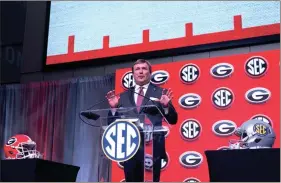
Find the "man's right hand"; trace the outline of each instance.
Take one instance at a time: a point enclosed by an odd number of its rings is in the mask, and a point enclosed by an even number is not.
[[[117,107],[119,103],[120,96],[116,96],[115,94],[115,90],[111,90],[113,91],[109,91],[106,96],[106,97],[108,100],[108,102],[111,108],[117,108]]]

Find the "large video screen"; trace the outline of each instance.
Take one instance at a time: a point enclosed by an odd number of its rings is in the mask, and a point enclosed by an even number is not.
[[[204,2],[190,1],[188,2],[182,1],[95,1],[73,2],[75,1],[51,1],[46,64],[47,65],[61,64],[63,63],[83,61],[87,60],[92,62],[96,59],[103,58],[156,51],[227,41],[270,35],[280,34],[280,2],[276,1],[244,1],[218,1]]]

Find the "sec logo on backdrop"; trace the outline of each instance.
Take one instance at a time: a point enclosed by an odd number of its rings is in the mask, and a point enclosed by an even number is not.
[[[272,120],[267,116],[263,114],[257,114],[253,116],[252,115],[251,119],[254,119],[262,121],[268,124],[273,127]]]
[[[268,69],[268,62],[262,57],[258,56],[254,56],[247,60],[245,64],[245,71],[247,75],[253,78],[257,78],[263,76],[266,72]]]
[[[107,157],[113,161],[117,162],[121,162],[126,161],[133,157],[139,148],[141,139],[140,137],[140,133],[137,128],[133,123],[123,120],[116,120],[116,121],[109,125],[104,132],[102,138],[102,149],[104,153]]]
[[[185,65],[181,68],[179,73],[180,77],[180,79],[183,83],[187,84],[191,84],[197,81],[200,75],[200,70],[198,66],[194,64],[187,64]]]
[[[180,164],[185,167],[190,168],[197,167],[202,164],[203,160],[203,156],[198,152],[194,151],[187,151],[180,155],[179,160]]]
[[[255,104],[259,104],[264,103],[269,100],[271,96],[271,92],[267,89],[262,87],[255,87],[257,88],[253,88],[249,90],[245,93],[245,99],[250,103]]]
[[[133,73],[130,71],[126,72],[122,77],[121,80],[121,84],[124,89],[128,89],[135,86],[135,82],[133,77]]]
[[[219,109],[225,109],[229,108],[232,104],[234,100],[234,95],[232,91],[228,88],[224,87],[221,87],[217,89],[213,92],[211,99],[214,106]]]
[[[181,124],[180,128],[180,132],[181,136],[184,140],[191,141],[195,140],[201,135],[202,127],[200,123],[197,120],[193,119],[187,119]]]
[[[167,82],[169,79],[169,73],[167,71],[161,70],[157,70],[159,71],[154,71],[151,75],[151,80],[150,80],[153,84],[160,85]]]
[[[237,127],[237,126],[233,121],[227,120],[222,120],[215,122],[212,126],[212,130],[216,135],[221,136],[228,136],[232,135],[235,131]]]
[[[210,74],[215,78],[220,78],[218,79],[224,78],[228,78],[226,77],[232,76],[230,75],[234,72],[234,68],[231,64],[227,63],[219,63],[215,65],[210,69]]]
[[[183,95],[179,98],[178,102],[180,106],[186,109],[191,109],[195,108],[200,105],[201,101],[202,101],[201,97],[197,94],[193,93],[188,93]]]
[[[152,171],[153,167],[153,162],[152,155],[150,154],[145,154],[145,170],[150,171]],[[170,154],[166,153],[167,157],[167,159],[161,159],[161,171],[162,171],[167,168],[167,167],[169,163],[169,155]]]

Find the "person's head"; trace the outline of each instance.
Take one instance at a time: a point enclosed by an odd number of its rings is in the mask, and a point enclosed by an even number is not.
[[[150,82],[152,69],[150,62],[146,60],[142,59],[138,59],[133,65],[132,67],[132,71],[134,79],[136,84],[141,86],[146,84]]]

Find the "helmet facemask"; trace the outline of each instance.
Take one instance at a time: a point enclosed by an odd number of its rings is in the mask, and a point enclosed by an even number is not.
[[[240,140],[232,139],[229,141],[229,149],[249,149],[249,143],[250,137],[251,137],[255,134],[247,134],[246,131],[241,129],[242,128],[237,128],[234,134],[239,137],[240,137]]]
[[[27,159],[42,158],[42,156],[36,149],[36,143],[33,141],[29,142],[26,142],[20,143],[18,147],[15,148],[17,149],[19,153],[17,154],[16,159]]]

